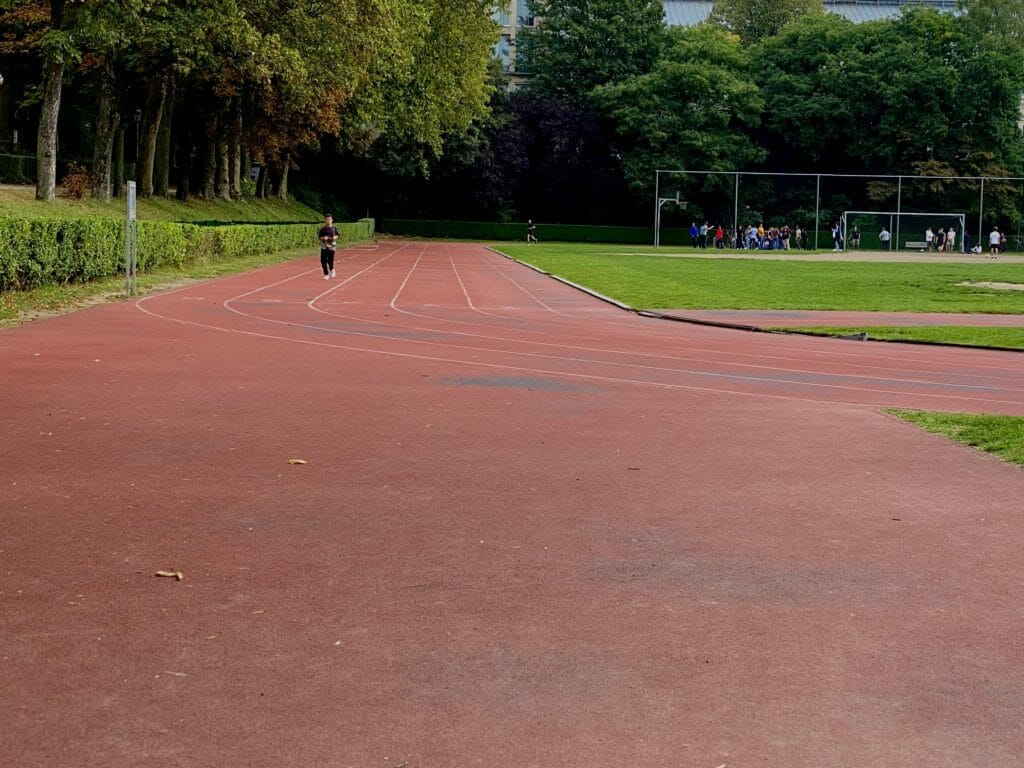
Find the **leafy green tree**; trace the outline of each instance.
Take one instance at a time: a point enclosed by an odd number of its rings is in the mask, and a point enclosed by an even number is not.
[[[777,35],[789,23],[805,15],[824,13],[823,0],[716,0],[711,15],[712,22],[738,34],[744,42],[754,42]]]
[[[1011,42],[1017,45],[1024,45],[1024,5],[1017,0],[961,0],[959,4],[960,9],[964,14],[965,26],[971,36],[976,38],[981,36],[990,35],[1005,43]]]
[[[615,127],[626,176],[635,191],[649,193],[653,186],[653,170],[657,168],[684,168],[718,170],[749,168],[763,160],[764,152],[751,140],[750,131],[760,124],[764,102],[751,74],[748,54],[736,36],[718,28],[672,29],[666,51],[650,72],[617,84],[596,89],[594,95],[596,102]]]
[[[752,51],[758,68],[758,78],[767,103],[764,140],[777,167],[786,170],[813,169],[843,172],[907,168],[944,147],[948,136],[952,96],[957,86],[957,75],[950,62],[953,51],[953,18],[930,10],[914,11],[898,20],[857,25],[831,14],[804,17],[787,26],[777,37],[763,41]]]
[[[522,32],[521,50],[525,66],[534,75],[529,87],[537,94],[564,97],[583,97],[596,87],[624,80],[648,72],[656,60],[665,37],[664,10],[660,0],[532,0],[531,7],[539,20],[537,26]]]

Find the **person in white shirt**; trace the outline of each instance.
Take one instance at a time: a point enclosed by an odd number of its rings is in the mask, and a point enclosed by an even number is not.
[[[951,253],[955,251],[956,230],[952,227],[950,227],[947,233],[946,244],[946,250]]]
[[[879,238],[881,245],[882,250],[887,251],[890,249],[890,245],[891,235],[888,230],[884,225],[879,235]]]
[[[1001,235],[998,227],[994,227],[989,237],[990,241],[990,254],[992,258],[997,258],[999,253],[1001,240]]]
[[[930,253],[933,249],[933,244],[934,234],[931,228],[928,227],[925,234],[926,250]]]

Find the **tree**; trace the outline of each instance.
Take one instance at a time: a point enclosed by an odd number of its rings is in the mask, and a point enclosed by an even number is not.
[[[715,0],[711,18],[712,22],[738,34],[744,42],[754,42],[777,35],[787,24],[807,14],[824,14],[823,0]]]
[[[764,102],[751,74],[748,55],[736,36],[719,28],[672,29],[666,51],[650,73],[632,78],[622,83],[596,89],[594,99],[615,127],[626,175],[633,189],[646,195],[652,191],[654,168],[698,168],[710,170],[748,168],[763,160],[764,153],[751,139],[749,132],[760,123]]]
[[[1024,6],[1017,0],[960,0],[959,7],[964,13],[965,26],[973,37],[990,35],[1006,42],[1012,42],[1017,45],[1024,45]]]
[[[647,73],[655,62],[664,41],[664,11],[660,0],[533,0],[531,6],[538,19],[542,19],[535,28],[523,30],[521,48],[526,67],[533,75],[529,88],[540,95],[577,98],[583,97],[596,87]]]

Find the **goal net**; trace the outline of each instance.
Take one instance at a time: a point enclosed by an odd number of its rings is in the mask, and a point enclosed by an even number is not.
[[[841,219],[846,249],[879,250],[947,251],[962,252],[977,243],[965,243],[966,214],[961,212],[921,212],[861,211],[849,210],[843,212]]]

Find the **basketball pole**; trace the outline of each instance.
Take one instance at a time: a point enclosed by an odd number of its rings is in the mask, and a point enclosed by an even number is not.
[[[739,191],[740,175],[738,171],[735,175],[734,211],[734,221],[733,234],[738,242],[740,238],[738,227],[738,217]],[[733,242],[733,248],[735,249],[737,245],[737,242]]]
[[[984,176],[981,180],[980,189],[979,214],[979,220],[978,243],[982,245],[982,252],[985,252],[986,243],[983,243],[984,235],[983,222],[984,200],[985,179]]]
[[[902,176],[898,176],[898,183],[897,205],[896,214],[896,230],[895,234],[896,244],[896,251],[900,250],[899,241],[901,224],[902,202]]]

